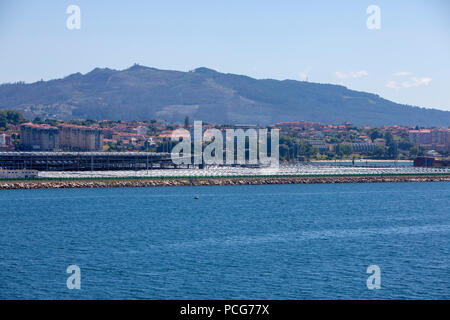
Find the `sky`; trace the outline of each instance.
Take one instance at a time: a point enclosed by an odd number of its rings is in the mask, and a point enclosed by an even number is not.
[[[134,0],[122,1],[82,0],[44,0],[38,1],[0,0],[0,83],[21,81],[30,82],[60,78],[76,72],[86,73],[97,67],[106,67],[119,70],[127,68],[136,63],[154,68],[186,71],[201,67],[208,67],[221,72],[247,75],[256,78],[288,79],[324,83],[340,84],[354,90],[372,92],[395,102],[450,111],[450,0],[399,0],[285,1],[281,0],[173,1]],[[67,20],[73,15],[66,10],[71,4],[80,7],[80,29],[68,29]],[[367,10],[372,4],[379,8],[379,16]]]

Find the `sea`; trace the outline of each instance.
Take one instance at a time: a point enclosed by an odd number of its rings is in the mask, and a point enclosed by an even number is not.
[[[450,299],[450,182],[431,182],[427,183],[388,183],[175,187],[75,189],[0,190],[0,299],[307,299]]]

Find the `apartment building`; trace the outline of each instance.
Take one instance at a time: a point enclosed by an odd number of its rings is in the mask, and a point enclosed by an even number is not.
[[[432,148],[439,151],[450,151],[450,128],[435,128],[431,129],[409,130],[409,137],[410,141],[416,145],[426,148]]]
[[[59,139],[60,143],[60,147],[64,149],[69,149],[75,151],[95,151],[103,149],[103,135],[102,131],[96,128],[69,124],[59,124],[58,127],[60,136]]]
[[[52,151],[59,148],[59,133],[58,128],[53,126],[29,123],[20,125],[20,139],[22,147],[27,150]]]
[[[103,136],[102,131],[96,128],[80,126],[68,124],[61,124],[56,127],[54,126],[29,123],[20,125],[20,138],[21,144],[24,150],[31,150],[50,151],[61,150],[84,151],[98,151],[103,149]]]

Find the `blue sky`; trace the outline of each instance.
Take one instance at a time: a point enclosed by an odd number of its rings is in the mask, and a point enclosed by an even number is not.
[[[450,110],[450,0],[407,1],[397,0],[344,1],[274,1],[254,0],[200,1],[137,1],[63,0],[47,1],[0,0],[0,83],[20,81],[30,82],[59,78],[77,72],[87,73],[97,66],[123,70],[135,63],[158,68],[187,71],[202,66],[228,73],[244,74],[256,78],[266,78],[304,80],[306,76],[313,82],[341,84],[355,90],[368,91],[399,103]],[[69,5],[78,5],[81,10],[81,30],[69,30],[66,26],[67,15],[66,10]],[[381,10],[381,29],[369,30],[365,23],[369,16],[365,11],[369,5],[377,5]]]

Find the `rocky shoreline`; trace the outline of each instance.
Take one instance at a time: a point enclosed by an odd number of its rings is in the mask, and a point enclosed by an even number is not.
[[[229,177],[207,178],[181,178],[147,179],[143,178],[137,179],[100,179],[34,180],[8,180],[0,181],[0,190],[15,189],[50,189],[54,188],[58,189],[63,188],[105,188],[128,187],[155,187],[178,186],[216,186],[239,185],[255,185],[278,184],[310,184],[333,183],[368,183],[391,182],[420,182],[443,181],[450,181],[450,175],[388,175],[386,176],[376,175],[370,176],[324,176],[320,177],[316,176],[276,177]]]

